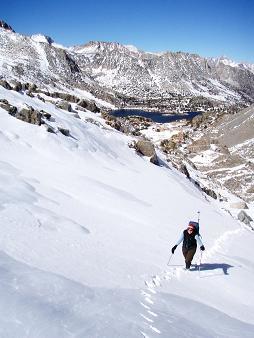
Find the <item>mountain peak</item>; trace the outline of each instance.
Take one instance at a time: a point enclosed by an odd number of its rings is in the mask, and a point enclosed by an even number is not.
[[[51,37],[40,34],[34,34],[36,35],[32,35],[31,38],[33,41],[47,43],[51,45],[51,44],[55,42],[54,41]]]
[[[13,32],[14,32],[14,31],[11,26],[6,23],[5,21],[1,20],[0,21],[0,28],[5,28],[3,29],[9,30]]]

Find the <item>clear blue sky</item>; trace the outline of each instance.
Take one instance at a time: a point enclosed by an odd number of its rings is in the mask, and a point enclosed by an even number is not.
[[[108,0],[81,0],[77,1],[53,0],[10,0],[1,2],[1,19],[11,25],[16,32],[28,35],[39,33],[51,36],[55,42],[68,46],[84,44],[91,40],[106,41],[113,41],[125,44],[131,44],[145,51],[184,51],[212,57],[224,55],[237,61],[245,61],[254,63],[254,0],[176,0],[128,0],[124,1]]]

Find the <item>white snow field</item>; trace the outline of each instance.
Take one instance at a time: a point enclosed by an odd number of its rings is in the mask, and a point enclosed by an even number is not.
[[[50,125],[55,128],[59,126],[69,129],[71,136],[48,133],[46,129],[17,120],[0,107],[0,338],[64,338],[68,337],[91,338],[174,337],[195,338],[254,337],[254,273],[253,232],[244,227],[216,202],[207,198],[181,174],[166,166],[156,166],[139,156],[127,146],[131,139],[105,125],[100,116],[87,112],[79,112],[81,119],[74,118],[74,114],[58,109],[53,104],[0,88],[0,97],[19,107],[25,103],[53,114]],[[200,270],[200,250],[193,261],[198,265],[188,272],[183,270],[183,260],[180,245],[167,266],[173,245],[190,220],[196,220],[200,210],[200,225],[202,237],[206,250],[203,254]],[[86,121],[86,117],[93,117],[98,125]]]

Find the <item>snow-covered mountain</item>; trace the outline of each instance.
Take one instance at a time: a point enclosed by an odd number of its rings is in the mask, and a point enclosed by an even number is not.
[[[88,89],[99,96],[112,96],[118,104],[124,102],[124,97],[135,97],[143,100],[174,97],[175,95],[186,96],[202,96],[227,103],[242,102],[254,102],[254,78],[253,65],[239,64],[224,58],[218,59],[212,59],[204,58],[194,54],[180,52],[150,53],[140,51],[133,46],[125,46],[118,43],[96,42],[91,42],[85,45],[68,48],[55,44],[51,38],[40,35],[26,36],[15,33],[9,29],[0,28],[0,68],[2,77],[8,80],[14,78],[45,86],[52,85],[58,88],[69,87]]]
[[[66,93],[73,93],[75,89],[88,91],[98,97],[102,98],[106,97],[109,102],[111,99],[111,93],[101,90],[99,85],[94,82],[87,74],[81,72],[78,66],[73,59],[72,55],[67,48],[53,42],[51,38],[40,34],[29,36],[24,36],[6,29],[0,28],[0,44],[1,48],[0,55],[0,72],[1,78],[13,82],[32,83],[36,85],[41,89],[52,93],[58,91]]]
[[[228,193],[228,200],[220,202],[205,195],[182,174],[164,162],[164,155],[158,152],[162,165],[156,166],[137,154],[127,145],[134,139],[109,127],[99,115],[75,107],[76,113],[56,107],[53,100],[44,102],[36,97],[30,97],[26,91],[17,92],[0,87],[0,96],[19,111],[25,106],[44,113],[47,118],[46,124],[33,125],[15,118],[0,107],[0,222],[1,226],[0,247],[0,337],[25,338],[103,337],[107,338],[156,337],[235,337],[252,338],[254,328],[254,308],[253,279],[254,259],[252,254],[253,232],[237,220],[237,215],[230,205],[238,199]],[[206,250],[202,257],[198,249],[194,262],[199,267],[189,272],[183,270],[183,259],[180,246],[172,257],[170,249],[190,220],[197,220],[200,211],[200,229]],[[250,203],[248,213],[254,218],[253,208]]]
[[[96,42],[91,42],[86,45],[71,49],[80,55],[76,60],[82,70],[90,74],[98,83],[108,87],[109,86],[117,91],[128,95],[149,98],[153,97],[170,96],[170,94],[179,94],[185,96],[192,95],[196,96],[201,95],[219,100],[236,101],[241,99],[243,93],[252,98],[254,97],[253,87],[254,81],[254,75],[253,70],[245,65],[227,62],[223,59],[206,59],[194,54],[180,52],[150,53],[131,49],[118,43]]]

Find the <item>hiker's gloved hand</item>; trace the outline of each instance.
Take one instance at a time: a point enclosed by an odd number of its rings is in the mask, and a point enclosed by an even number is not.
[[[177,246],[176,244],[171,250],[172,254],[174,254],[175,249],[176,251]]]
[[[204,251],[205,249],[206,248],[202,245],[200,248],[201,251]]]

